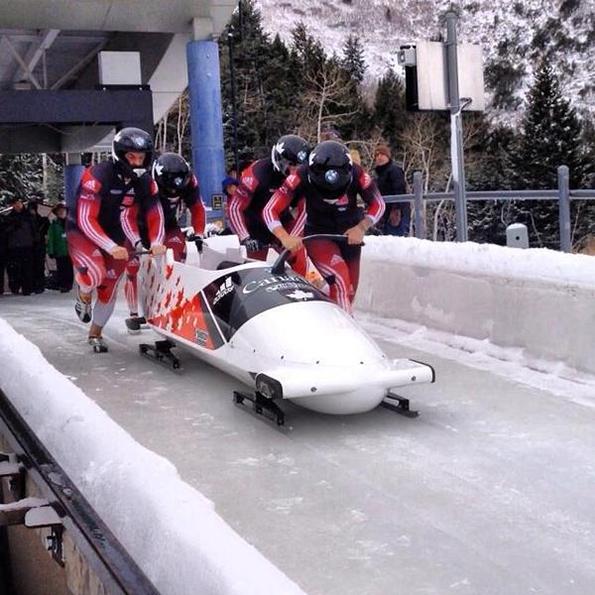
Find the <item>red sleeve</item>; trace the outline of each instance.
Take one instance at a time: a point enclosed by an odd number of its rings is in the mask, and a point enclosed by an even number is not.
[[[294,197],[294,194],[301,182],[299,175],[293,174],[288,176],[283,184],[273,195],[264,208],[262,215],[265,223],[271,232],[282,225],[280,218],[282,212],[289,207]]]
[[[259,184],[258,180],[254,174],[252,166],[249,166],[242,174],[239,184],[229,202],[229,213],[230,225],[232,229],[238,236],[241,241],[250,236],[245,221],[244,212],[251,202],[253,195]]]
[[[156,182],[151,179],[149,183],[149,194],[147,202],[146,219],[149,240],[151,247],[164,244],[165,233],[164,230],[164,217],[162,207],[158,195],[158,188]]]
[[[83,174],[81,181],[79,194],[77,202],[77,224],[81,231],[94,243],[102,249],[108,252],[118,245],[105,233],[98,220],[101,203],[101,198],[100,193],[102,186],[101,182],[92,174],[92,168],[87,168]]]
[[[360,187],[360,195],[367,206],[366,215],[371,221],[374,226],[381,218],[385,210],[385,203],[378,189],[376,184],[369,174],[362,169],[360,169],[358,177],[358,183]]]
[[[191,223],[195,233],[203,236],[206,222],[206,214],[200,191],[199,183],[195,175],[193,174],[188,193],[184,200],[191,213]]]
[[[138,206],[135,202],[132,206],[122,209],[120,217],[122,227],[126,236],[133,246],[136,246],[141,240],[138,225],[138,216],[139,210]]]
[[[288,231],[291,235],[296,236],[302,236],[304,230],[306,219],[307,214],[305,204],[305,199],[303,196],[299,201],[296,207],[295,219]]]

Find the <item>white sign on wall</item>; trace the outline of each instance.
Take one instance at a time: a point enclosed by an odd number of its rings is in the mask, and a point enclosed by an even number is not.
[[[98,53],[99,75],[99,81],[100,85],[142,85],[141,71],[140,53],[133,51],[102,51]]]

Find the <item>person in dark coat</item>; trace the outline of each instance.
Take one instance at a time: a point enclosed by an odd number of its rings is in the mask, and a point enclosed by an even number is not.
[[[67,209],[65,203],[58,203],[51,211],[57,218],[51,222],[49,228],[47,242],[47,250],[48,256],[56,261],[57,275],[57,285],[59,290],[64,293],[70,291],[73,286],[73,265],[68,250],[65,227],[66,223]]]
[[[12,293],[17,295],[21,290],[23,295],[29,295],[33,290],[33,270],[34,246],[36,230],[35,223],[29,212],[25,208],[21,199],[14,197],[11,200],[12,210],[5,218],[5,226],[7,237],[8,258],[7,263],[9,286]]]
[[[34,236],[33,257],[33,291],[36,293],[43,293],[45,286],[45,271],[46,249],[46,237],[49,227],[49,221],[47,217],[41,216],[38,212],[38,203],[36,199],[33,199],[28,202],[27,208],[34,222],[34,226],[35,232]]]
[[[406,184],[403,169],[393,161],[390,148],[386,145],[378,145],[375,154],[375,163],[376,183],[382,196],[406,194]],[[411,209],[410,203],[387,203],[386,211],[379,227],[385,235],[409,236]]]
[[[4,294],[5,278],[5,274],[7,262],[8,249],[7,242],[7,232],[6,232],[4,216],[0,214],[0,295]]]

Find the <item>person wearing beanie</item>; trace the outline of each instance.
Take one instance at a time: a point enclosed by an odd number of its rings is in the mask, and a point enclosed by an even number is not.
[[[375,166],[376,182],[382,196],[392,196],[406,193],[406,185],[403,169],[392,160],[392,153],[390,147],[385,144],[379,144],[375,151]],[[388,235],[409,236],[411,206],[407,203],[395,203],[391,204],[387,202],[386,212],[379,226],[384,234]]]

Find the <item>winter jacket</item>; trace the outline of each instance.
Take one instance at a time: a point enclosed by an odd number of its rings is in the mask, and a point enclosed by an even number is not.
[[[0,259],[5,258],[8,251],[8,239],[6,226],[5,221],[5,217],[0,215]]]
[[[5,217],[5,228],[7,236],[8,250],[12,250],[26,248],[32,248],[34,244],[37,231],[34,221],[29,212],[25,210],[20,212],[13,211]]]
[[[47,252],[50,258],[56,258],[63,257],[68,255],[68,251],[65,228],[66,219],[60,219],[58,218],[50,223],[47,241]]]
[[[375,167],[377,185],[380,191],[383,196],[397,195],[406,193],[406,184],[403,169],[391,160],[384,165]],[[395,203],[394,205],[388,204],[382,221],[380,227],[385,234],[394,235],[408,235],[411,215],[411,208],[409,203]],[[398,208],[401,212],[401,222],[397,228],[390,225],[389,221],[390,211],[394,208]]]
[[[404,173],[402,168],[397,165],[394,161],[391,160],[384,165],[375,167],[376,177],[376,182],[379,190],[382,196],[405,194],[406,192],[406,186]]]
[[[42,216],[37,213],[31,213],[32,218],[34,223],[34,232],[35,230],[34,241],[36,247],[45,247],[45,238],[49,228],[49,222],[48,218]]]

